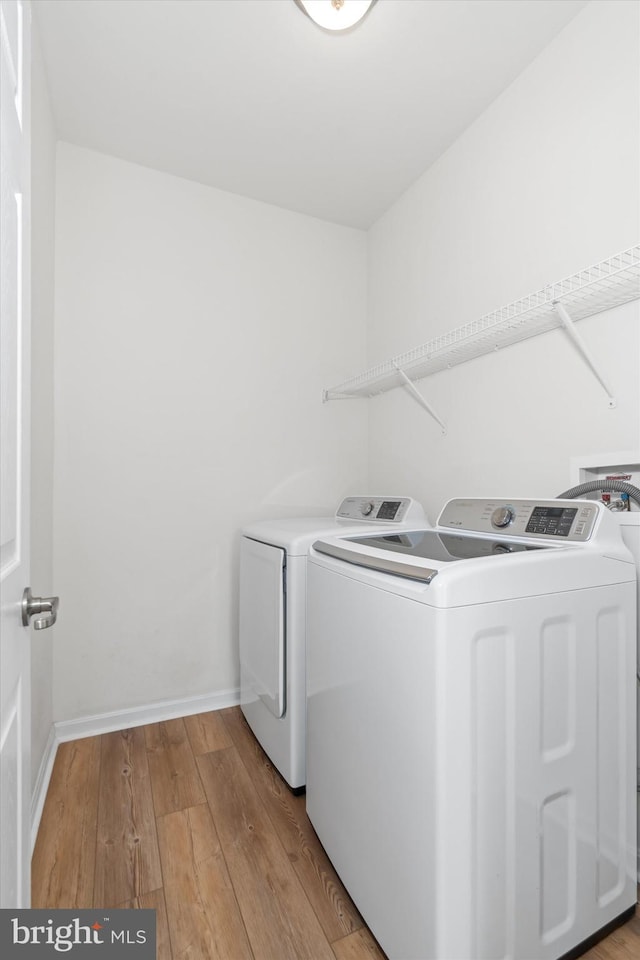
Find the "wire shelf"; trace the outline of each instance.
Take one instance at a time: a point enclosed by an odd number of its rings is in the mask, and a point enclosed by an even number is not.
[[[573,321],[586,318],[640,298],[640,244],[544,288],[378,365],[324,392],[324,400],[371,397],[404,384],[400,369],[414,381],[510,345],[563,326],[554,304],[561,303]]]

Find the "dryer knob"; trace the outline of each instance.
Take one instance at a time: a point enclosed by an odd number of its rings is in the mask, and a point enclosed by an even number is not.
[[[366,517],[371,515],[376,505],[371,501],[365,501],[361,506],[361,511],[362,515]]]
[[[514,511],[508,507],[501,507],[494,510],[491,516],[491,521],[494,527],[501,528],[507,527],[514,519]]]

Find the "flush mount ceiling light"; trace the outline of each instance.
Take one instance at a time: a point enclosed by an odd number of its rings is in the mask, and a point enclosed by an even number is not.
[[[318,25],[323,28],[333,32],[346,30],[356,25],[365,15],[377,0],[294,0],[298,7]]]

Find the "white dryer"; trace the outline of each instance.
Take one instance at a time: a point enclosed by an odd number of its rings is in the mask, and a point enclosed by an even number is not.
[[[610,512],[594,501],[481,500],[450,500],[433,530],[323,539],[314,543],[308,562],[307,713],[307,814],[350,894],[390,960],[533,960],[577,956],[587,945],[633,913],[636,900],[635,851],[635,566]]]
[[[391,531],[427,523],[422,506],[409,497],[358,497],[344,499],[333,517],[321,517],[259,521],[242,530],[240,554],[240,594],[239,639],[241,678],[241,709],[258,740],[273,763],[293,790],[302,791],[305,783],[305,661],[306,567],[309,548],[313,541],[323,535],[343,536],[375,527],[379,531]]]

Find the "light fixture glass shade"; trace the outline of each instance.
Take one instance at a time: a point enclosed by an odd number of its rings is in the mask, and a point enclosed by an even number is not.
[[[298,6],[317,24],[325,29],[333,31],[340,31],[348,29],[358,23],[365,15],[375,0],[295,0]]]

